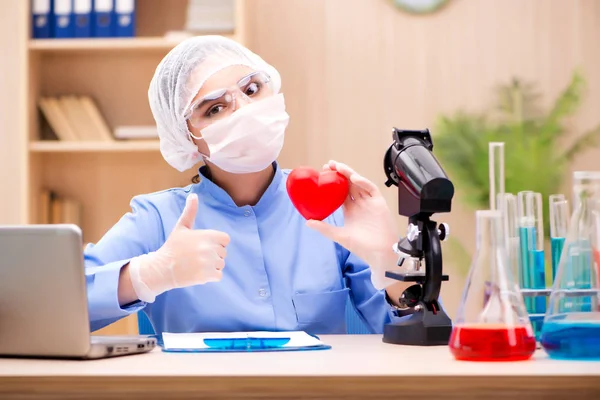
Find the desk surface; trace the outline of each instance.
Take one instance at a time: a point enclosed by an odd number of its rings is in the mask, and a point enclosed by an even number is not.
[[[600,398],[600,362],[579,362],[550,360],[541,350],[529,362],[481,363],[455,361],[446,346],[426,347],[399,346],[382,343],[380,335],[341,335],[320,337],[325,342],[332,345],[331,350],[261,353],[164,353],[159,349],[147,354],[88,361],[12,359],[0,358],[0,394],[35,394],[40,398],[52,395],[67,398],[86,392],[85,398],[95,398],[127,392],[128,399],[161,397],[168,393],[170,398],[184,398],[186,393],[202,394],[216,398],[290,398],[289,393],[293,393],[292,398],[397,398],[399,393],[430,396],[455,394],[465,398],[476,398],[484,395],[488,398],[501,398],[528,393],[528,399],[541,398],[563,395],[596,398]]]

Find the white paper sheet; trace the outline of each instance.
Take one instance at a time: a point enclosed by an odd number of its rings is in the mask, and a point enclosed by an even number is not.
[[[163,341],[165,349],[206,349],[210,347],[204,343],[204,339],[261,338],[290,338],[289,342],[281,347],[295,348],[321,346],[325,343],[303,331],[278,332],[256,331],[254,332],[229,332],[225,333],[221,332],[195,333],[170,333],[166,332],[162,334]]]

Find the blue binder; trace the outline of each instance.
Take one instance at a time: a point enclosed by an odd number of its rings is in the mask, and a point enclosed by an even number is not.
[[[94,26],[93,28],[95,37],[114,37],[114,0],[94,0],[94,8],[93,12]]]
[[[136,0],[115,0],[115,36],[120,37],[135,37],[135,22]]]
[[[31,0],[32,33],[33,39],[50,38],[54,36],[52,26],[53,17],[52,12],[53,7],[52,0]]]
[[[74,18],[74,26],[75,24],[74,32],[74,36],[80,38],[85,38],[93,36],[92,25],[92,0],[73,0]]]
[[[74,38],[74,22],[73,5],[72,0],[54,0],[54,6],[53,10],[54,18],[54,37],[59,38]]]

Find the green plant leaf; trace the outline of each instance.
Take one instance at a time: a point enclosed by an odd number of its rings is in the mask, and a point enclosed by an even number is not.
[[[497,111],[499,111],[499,117],[503,120],[509,120],[518,123],[536,118],[540,113],[538,102],[541,97],[541,95],[532,83],[522,82],[514,77],[510,84],[498,85],[495,90]]]
[[[434,152],[464,201],[474,209],[489,208],[489,142],[505,142],[505,192],[515,194],[526,189],[541,193],[546,204],[543,208],[546,236],[549,225],[547,201],[549,196],[556,193],[561,189],[566,169],[575,156],[600,143],[600,125],[580,137],[577,142],[565,151],[560,148],[557,139],[566,134],[573,134],[566,122],[576,111],[582,102],[585,89],[585,80],[579,71],[574,71],[569,83],[560,93],[548,110],[543,110],[539,105],[540,96],[534,84],[516,79],[495,88],[494,92],[496,96],[495,107],[481,112],[471,112],[459,111],[450,115],[442,115],[437,119],[434,134]]]
[[[487,173],[484,171],[480,154],[487,149],[487,140],[483,137],[481,132],[485,132],[487,123],[483,117],[475,115],[471,116],[460,111],[453,117],[443,117],[439,119],[437,125],[434,151],[441,161],[447,168],[447,172],[451,179],[462,182],[461,189],[464,193],[466,199],[476,204],[482,196],[481,189],[487,184]]]
[[[561,93],[555,101],[553,106],[544,120],[540,130],[542,138],[546,140],[551,140],[558,137],[566,131],[560,128],[560,121],[565,118],[571,115],[577,110],[581,103],[586,82],[580,71],[576,70],[573,74],[571,80],[568,85]]]
[[[562,157],[564,157],[568,161],[572,161],[574,157],[585,149],[597,146],[600,140],[600,124],[598,126],[582,135],[572,144],[570,148],[566,150]]]

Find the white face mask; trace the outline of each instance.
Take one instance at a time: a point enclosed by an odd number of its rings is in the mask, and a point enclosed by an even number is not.
[[[210,151],[210,157],[204,157],[209,161],[225,171],[238,174],[257,172],[265,169],[276,160],[283,146],[285,130],[289,121],[289,116],[285,110],[285,101],[282,93],[245,105],[226,118],[218,121],[201,130],[202,138],[207,144]]]

